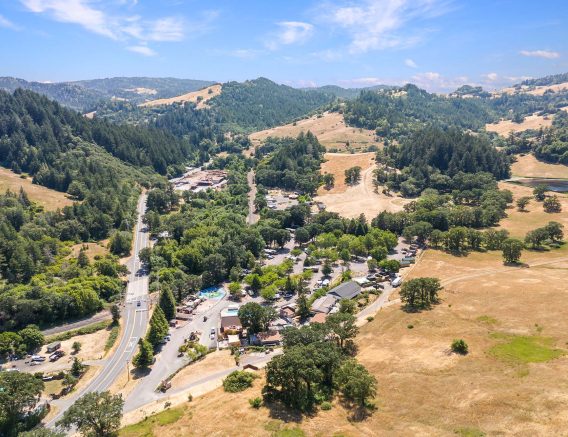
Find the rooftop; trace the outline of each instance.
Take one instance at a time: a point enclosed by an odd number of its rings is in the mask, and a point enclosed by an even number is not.
[[[361,289],[360,285],[353,281],[349,281],[344,283],[343,283],[336,287],[331,290],[328,294],[336,297],[336,299],[351,299],[355,297],[361,293]]]

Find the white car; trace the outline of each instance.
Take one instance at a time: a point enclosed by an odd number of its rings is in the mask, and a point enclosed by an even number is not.
[[[211,340],[214,340],[216,336],[216,330],[215,328],[211,328],[210,335]]]

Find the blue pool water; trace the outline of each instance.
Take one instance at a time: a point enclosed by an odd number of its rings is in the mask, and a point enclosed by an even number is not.
[[[210,287],[208,288],[200,291],[199,294],[200,297],[204,297],[208,299],[221,299],[225,296],[225,292],[223,288],[221,287]]]

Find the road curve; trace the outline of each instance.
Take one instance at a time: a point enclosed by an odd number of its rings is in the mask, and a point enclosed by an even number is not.
[[[88,393],[106,391],[124,370],[136,351],[138,340],[145,335],[148,319],[148,294],[149,278],[147,273],[141,270],[142,264],[139,257],[140,250],[149,246],[149,235],[142,222],[142,218],[146,209],[146,194],[142,194],[139,199],[137,207],[138,216],[134,236],[134,252],[127,265],[130,272],[123,311],[121,320],[123,328],[121,339],[113,354],[105,360],[104,365],[92,380],[79,392],[69,398],[53,401],[52,404],[58,408],[58,412],[45,426],[50,427],[55,426],[56,421],[60,419],[66,410],[79,398]],[[139,301],[141,306],[136,306]]]

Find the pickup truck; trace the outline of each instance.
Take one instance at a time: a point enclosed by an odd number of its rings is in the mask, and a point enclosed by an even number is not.
[[[53,362],[58,360],[60,358],[66,354],[63,351],[59,350],[57,350],[49,356],[49,361]]]

